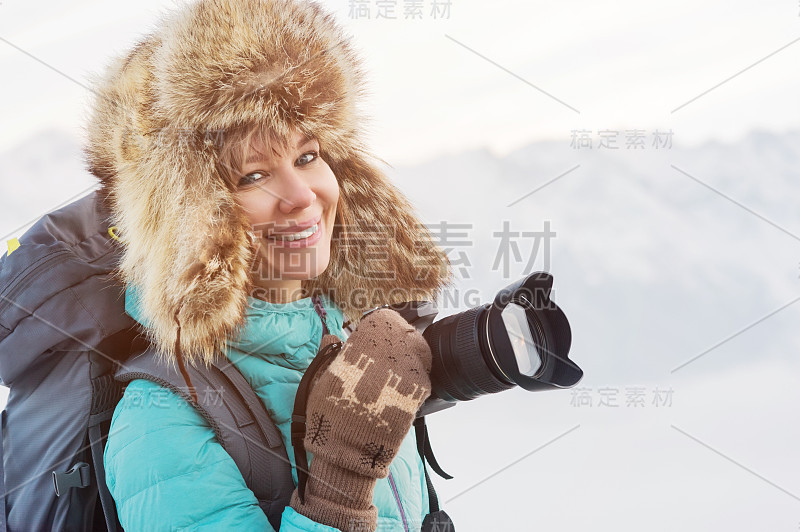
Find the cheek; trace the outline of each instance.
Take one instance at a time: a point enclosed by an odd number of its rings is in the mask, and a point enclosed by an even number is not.
[[[335,211],[340,195],[340,190],[338,182],[334,178],[330,186],[330,203],[333,210]]]
[[[263,224],[274,219],[270,202],[261,197],[257,194],[251,194],[246,192],[236,194],[237,201],[251,226],[258,230],[258,224]]]
[[[326,174],[323,179],[320,180],[318,188],[316,192],[319,197],[325,201],[324,209],[331,209],[335,215],[335,213],[340,194],[339,182],[336,177],[330,169],[331,168],[326,167]]]
[[[333,208],[334,212],[336,210],[336,206],[339,201],[339,181],[333,173],[333,172],[329,167],[328,172],[329,174],[324,184],[325,188],[325,194],[328,199],[329,206]]]

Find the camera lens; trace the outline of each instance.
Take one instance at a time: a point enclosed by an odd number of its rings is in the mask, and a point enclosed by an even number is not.
[[[552,276],[544,272],[537,272],[499,291],[493,303],[479,306],[432,323],[422,332],[431,349],[432,357],[430,410],[434,411],[444,402],[466,401],[487,394],[500,392],[518,386],[529,391],[570,387],[582,379],[583,371],[567,357],[571,342],[571,331],[564,312],[549,298],[552,285]]]
[[[491,352],[486,324],[489,304],[481,307],[476,307],[455,315],[449,316],[431,324],[423,333],[431,349],[432,357],[431,379],[432,385],[432,395],[448,401],[465,401],[490,393],[497,393],[514,387],[513,383],[505,378]]]

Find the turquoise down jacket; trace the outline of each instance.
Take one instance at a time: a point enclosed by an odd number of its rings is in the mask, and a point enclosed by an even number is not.
[[[170,390],[147,380],[137,379],[130,382],[113,415],[104,456],[107,484],[116,504],[120,521],[125,531],[156,530],[273,530],[230,455],[224,450],[207,421],[182,398]],[[249,297],[245,325],[238,339],[228,339],[226,354],[258,394],[282,436],[291,462],[295,485],[297,480],[290,437],[290,419],[297,387],[304,372],[317,353],[323,329],[310,297],[286,304],[275,304]],[[419,530],[428,509],[428,498],[422,462],[416,450],[414,434],[410,431],[391,465],[389,477],[377,480],[373,501],[378,510],[378,532]],[[279,532],[308,531],[333,532],[339,529],[315,522],[287,506],[283,513]],[[331,299],[323,296],[329,331],[344,340],[342,312]],[[129,285],[125,295],[126,312],[141,323],[135,287]]]

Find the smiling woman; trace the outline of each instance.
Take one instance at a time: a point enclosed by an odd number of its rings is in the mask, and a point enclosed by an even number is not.
[[[252,227],[250,236],[257,249],[257,259],[252,280],[254,287],[250,295],[269,302],[287,303],[309,295],[302,285],[303,280],[316,278],[329,266],[339,195],[339,186],[335,175],[320,154],[321,150],[318,140],[295,130],[290,138],[278,138],[274,133],[263,127],[253,127],[249,130],[240,129],[229,138],[224,137],[218,166],[220,174],[226,181]]]

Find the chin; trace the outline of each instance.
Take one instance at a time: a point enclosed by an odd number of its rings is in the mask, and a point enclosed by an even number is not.
[[[313,279],[323,274],[329,265],[329,256],[324,257],[320,257],[313,266],[301,272],[297,272],[275,271],[273,275],[275,279],[292,280],[299,280],[301,281]]]

